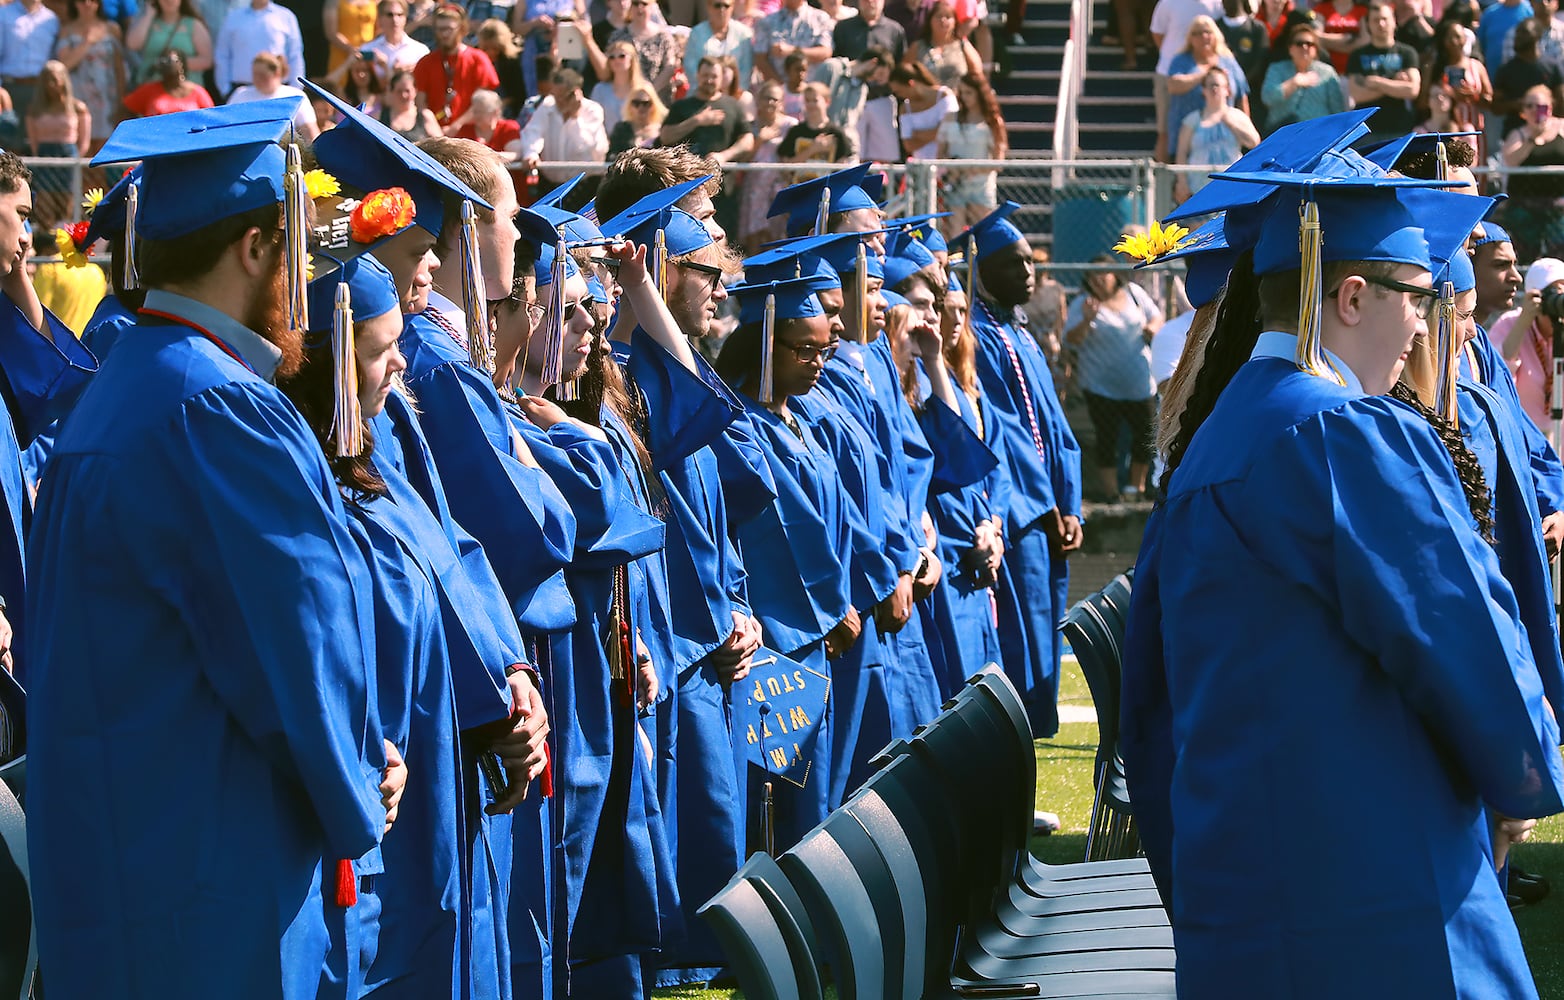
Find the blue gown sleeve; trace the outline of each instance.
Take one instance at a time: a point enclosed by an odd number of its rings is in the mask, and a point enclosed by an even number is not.
[[[358,858],[378,843],[386,818],[377,787],[385,761],[376,706],[372,592],[361,553],[352,538],[319,445],[282,398],[267,398],[240,384],[230,384],[190,398],[167,433],[178,441],[164,453],[175,468],[150,470],[141,503],[110,507],[129,519],[117,527],[121,537],[135,541],[148,584],[169,590],[170,599],[187,609],[186,622],[207,679],[227,711],[279,768],[296,776],[320,820],[326,842],[337,857]],[[172,563],[163,541],[170,532],[198,542],[199,561],[189,566]],[[161,525],[149,532],[147,520]]]
[[[1446,451],[1422,419],[1395,401],[1373,396],[1315,416],[1289,431],[1259,460],[1240,495],[1244,509],[1273,512],[1265,531],[1245,540],[1260,558],[1287,572],[1339,614],[1345,632],[1372,655],[1484,799],[1495,811],[1517,818],[1542,817],[1564,810],[1558,726],[1545,708],[1543,687],[1525,638],[1515,626],[1521,611],[1492,551],[1471,528],[1466,501]]]
[[[933,456],[931,492],[938,494],[952,492],[979,482],[997,466],[998,460],[993,452],[959,414],[940,401],[930,397],[918,417]]]
[[[730,526],[737,528],[757,516],[778,494],[779,486],[776,482],[763,445],[756,437],[748,421],[736,419],[724,428],[720,445],[714,447]]]
[[[850,364],[834,359],[824,369],[816,390],[828,395],[869,433],[873,448],[876,478],[881,495],[886,550],[899,573],[913,573],[921,558],[922,528],[914,535],[909,524],[906,498],[897,487],[892,461],[883,442],[900,439],[900,429],[883,427],[887,420],[884,410],[877,405],[864,381],[864,374]]]
[[[575,567],[607,569],[663,547],[663,523],[640,508],[610,443],[595,437],[567,420],[543,431],[517,413],[513,414],[519,431],[543,446],[533,448],[535,456],[576,513],[576,550],[572,562]]]
[[[692,373],[638,326],[633,333],[627,371],[644,395],[648,416],[647,445],[653,457],[654,471],[662,471],[713,442],[742,411],[742,404],[700,355],[696,354],[698,372]]]
[[[77,339],[73,332],[45,308],[44,312],[49,331],[47,337],[35,330],[10,299],[0,295],[0,372],[13,413],[18,442],[25,447],[57,418],[70,410],[98,368],[97,360]]]

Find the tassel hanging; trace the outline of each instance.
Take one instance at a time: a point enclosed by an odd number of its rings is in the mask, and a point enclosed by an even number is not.
[[[492,374],[494,363],[493,349],[487,316],[478,244],[476,208],[470,200],[464,200],[461,207],[460,247],[462,294],[470,363],[480,371]]]
[[[827,224],[829,215],[831,192],[828,186],[822,191],[812,235],[816,236],[825,235],[827,231]]]
[[[1448,179],[1449,167],[1448,153],[1446,145],[1443,141],[1437,141],[1435,147],[1435,179],[1442,181]]]
[[[1437,382],[1435,387],[1434,410],[1458,428],[1459,424],[1456,385],[1460,352],[1460,335],[1456,328],[1455,290],[1452,282],[1447,281],[1442,284],[1437,309],[1436,357],[1437,361]]]
[[[363,423],[358,392],[358,375],[356,367],[354,331],[350,287],[344,280],[337,285],[332,327],[332,345],[334,368],[334,400],[333,433],[338,458],[357,456],[364,451]]]
[[[666,233],[664,229],[659,228],[656,232],[652,249],[651,270],[652,279],[657,290],[662,298],[667,302],[667,256]]]
[[[338,859],[335,865],[335,886],[334,901],[339,908],[350,908],[357,904],[357,877],[350,859]]]
[[[307,290],[309,199],[301,163],[301,154],[297,144],[289,144],[287,152],[287,163],[284,179],[284,215],[288,309],[289,328],[302,334],[309,329]]]
[[[865,344],[871,341],[869,317],[871,313],[868,300],[867,247],[860,239],[857,247],[856,274],[856,289],[858,297],[858,325],[859,333]]]
[[[1312,199],[1305,202],[1301,209],[1300,240],[1300,293],[1299,322],[1296,365],[1306,373],[1335,380],[1340,384],[1346,383],[1325,357],[1321,342],[1320,328],[1323,309],[1322,234],[1317,205]]]
[[[125,227],[123,241],[122,284],[128,290],[139,287],[139,275],[136,261],[137,249],[138,184],[131,183],[126,190]]]
[[[556,246],[556,253],[551,266],[551,282],[549,288],[549,300],[545,317],[545,338],[540,385],[543,390],[560,382],[562,373],[564,291],[568,253],[565,243],[562,239]]]
[[[759,401],[763,404],[775,403],[774,370],[775,326],[776,299],[773,293],[768,295],[765,304],[762,331],[760,389]]]

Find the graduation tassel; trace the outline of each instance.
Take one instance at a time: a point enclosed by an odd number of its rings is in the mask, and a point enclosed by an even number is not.
[[[1300,243],[1300,294],[1299,321],[1296,363],[1299,369],[1309,374],[1332,379],[1344,385],[1344,380],[1324,356],[1320,336],[1320,327],[1323,308],[1322,269],[1322,233],[1317,204],[1310,198],[1301,206]]]
[[[355,342],[349,282],[343,281],[337,285],[332,326],[332,346],[334,366],[334,400],[333,433],[336,443],[336,458],[357,456],[363,452],[364,446],[363,424],[359,399],[355,352]]]
[[[1435,143],[1435,179],[1442,181],[1448,179],[1449,163],[1446,145],[1442,140]]]
[[[562,371],[564,289],[566,280],[567,250],[562,239],[556,246],[556,253],[551,266],[551,280],[548,306],[545,321],[547,325],[545,332],[544,353],[540,378],[541,387],[545,389],[560,382]]]
[[[482,281],[478,242],[476,208],[470,200],[463,200],[461,209],[460,248],[463,303],[470,364],[481,371],[492,374],[494,360]]]
[[[290,328],[303,334],[309,327],[307,299],[307,287],[309,198],[301,163],[301,154],[297,144],[290,144],[287,149],[287,163],[284,178],[284,214],[288,311],[288,321]]]
[[[870,312],[868,298],[867,249],[861,239],[857,247],[857,256],[856,289],[858,297],[858,316],[859,332],[865,344],[871,341],[869,326]]]
[[[666,303],[667,300],[667,256],[666,231],[660,228],[656,232],[652,249],[651,274],[654,285]]]
[[[827,223],[829,215],[831,192],[828,185],[822,192],[812,235],[816,236],[825,235],[827,231]]]
[[[337,859],[335,866],[335,886],[334,901],[339,908],[351,908],[357,903],[357,878],[351,859]]]
[[[769,293],[765,303],[762,330],[760,389],[759,401],[763,404],[775,403],[774,372],[775,323],[776,302],[774,293]]]
[[[1435,389],[1434,410],[1458,429],[1459,423],[1456,388],[1460,351],[1457,345],[1459,335],[1456,329],[1456,315],[1454,283],[1447,281],[1442,284],[1437,310],[1437,334],[1436,338],[1437,378]]]
[[[122,284],[127,290],[139,287],[139,276],[136,260],[137,245],[138,185],[132,182],[126,189],[125,224],[123,243],[123,259],[120,263],[122,270]]]

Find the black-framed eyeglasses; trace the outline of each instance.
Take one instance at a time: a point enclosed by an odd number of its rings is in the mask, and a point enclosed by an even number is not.
[[[1419,319],[1428,320],[1437,304],[1439,295],[1437,290],[1427,286],[1421,286],[1370,275],[1358,275],[1364,282],[1389,290],[1407,293],[1412,296],[1412,306]],[[1332,298],[1338,297],[1339,287],[1329,293]]]
[[[839,342],[834,340],[823,347],[810,344],[797,345],[788,343],[778,338],[775,342],[778,347],[788,349],[801,364],[808,364],[818,360],[823,364],[829,361],[837,353]]]
[[[723,274],[722,268],[716,266],[690,261],[680,262],[678,266],[688,268],[709,278],[713,287],[719,282]]]

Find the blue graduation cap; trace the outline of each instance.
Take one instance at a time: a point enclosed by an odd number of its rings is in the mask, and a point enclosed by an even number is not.
[[[948,217],[951,213],[941,212],[911,216],[893,220],[887,220],[886,227],[907,233],[921,242],[933,253],[948,252],[948,244],[938,227],[930,224],[933,220]]]
[[[877,254],[867,251],[861,238],[830,243],[808,255],[822,260],[845,280],[847,276],[858,274],[860,261],[864,264],[864,276],[884,279],[886,267]],[[846,236],[863,236],[855,233]],[[807,261],[804,265],[807,271],[809,266]]]
[[[826,671],[813,669],[763,646],[753,655],[749,674],[734,695],[734,736],[744,741],[745,758],[753,766],[803,788],[807,786],[821,723],[829,698],[832,680]]]
[[[284,200],[284,174],[288,161],[280,143],[290,132],[301,97],[288,97],[122,121],[91,163],[95,166],[141,160],[143,165],[136,230],[141,237],[163,240],[184,236],[220,220]]]
[[[1165,221],[1177,221],[1228,209],[1257,205],[1271,192],[1259,188],[1238,186],[1227,181],[1228,173],[1267,171],[1305,172],[1313,170],[1327,152],[1346,149],[1369,131],[1364,123],[1378,109],[1370,107],[1302,121],[1281,127],[1243,156],[1222,173],[1212,175],[1212,181],[1174,210]]]
[[[89,245],[100,239],[117,237],[125,231],[127,204],[130,190],[135,187],[139,199],[143,169],[138,165],[121,176],[120,180],[107,191],[89,214],[85,242]]]
[[[909,300],[897,292],[882,288],[881,295],[885,302],[887,310],[899,306],[910,306]]]
[[[534,265],[534,274],[536,286],[540,289],[551,285],[556,277],[555,261],[558,257],[563,256],[563,277],[567,279],[579,273],[579,267],[568,251],[568,244],[561,243],[555,244],[544,243],[539,245]],[[561,255],[558,246],[564,246],[567,252]]]
[[[345,260],[317,259],[335,266],[327,273],[319,273],[308,285],[310,328],[312,334],[329,335],[332,352],[334,398],[332,427],[330,437],[336,458],[360,455],[365,448],[364,425],[358,393],[359,388],[355,352],[355,322],[379,317],[400,309],[400,298],[390,272],[372,256],[360,254]]]
[[[818,262],[823,251],[832,246],[856,241],[869,234],[850,232],[797,237],[768,244],[767,248],[743,260],[743,269],[747,281],[780,280],[802,276],[814,262]]]
[[[807,180],[781,189],[774,198],[768,211],[768,218],[784,214],[788,215],[787,228],[791,232],[808,223],[819,223],[823,204],[826,216],[864,208],[877,208],[884,181],[882,174],[870,179],[871,162],[864,162],[855,166]]]
[[[741,326],[761,324],[761,370],[759,400],[763,403],[774,402],[773,354],[775,342],[775,327],[777,320],[804,319],[824,315],[824,310],[815,293],[840,286],[820,274],[806,277],[738,284],[728,287],[729,294],[737,298],[739,305],[739,319]]]
[[[967,251],[976,261],[980,261],[998,250],[1024,240],[1023,234],[1009,219],[1021,206],[1016,202],[1007,200],[988,215],[971,226],[956,238],[958,242],[974,241],[975,245]]]
[[[1214,300],[1225,284],[1237,257],[1246,244],[1241,240],[1230,240],[1227,230],[1228,213],[1220,213],[1198,227],[1182,240],[1176,249],[1137,266],[1142,267],[1183,259],[1186,265],[1185,290],[1191,306],[1198,309]],[[1251,225],[1247,234],[1248,245],[1252,245],[1258,226]]]
[[[1393,169],[1406,156],[1437,152],[1452,139],[1479,136],[1480,132],[1464,131],[1443,133],[1410,133],[1402,136],[1365,145],[1360,152],[1365,158],[1388,171]]]
[[[587,279],[588,296],[591,301],[605,304],[609,302],[609,298],[605,289],[597,277],[590,275]]]
[[[587,175],[583,172],[562,183],[533,203],[534,208],[548,208],[563,209],[563,200],[583,179]]]
[[[523,215],[531,215],[543,221],[552,232],[546,236],[523,230],[523,237],[540,246],[555,240],[561,235],[573,243],[604,240],[604,234],[598,226],[579,214],[551,205],[535,203],[530,209],[523,209]]]
[[[603,235],[629,239],[651,246],[656,232],[670,218],[666,213],[675,211],[704,232],[704,225],[684,211],[676,209],[677,203],[690,193],[710,181],[713,175],[707,175],[650,194],[642,198],[611,219],[598,223]],[[691,248],[682,250],[669,249],[669,254],[675,256],[693,251],[713,242],[708,231],[703,237],[697,234],[680,220],[677,224],[682,235],[681,244]],[[670,231],[667,238],[671,242],[675,237]]]
[[[1455,426],[1460,426],[1456,394],[1460,352],[1465,343],[1457,327],[1455,296],[1475,288],[1475,275],[1466,246],[1471,233],[1494,204],[1493,199],[1443,191],[1414,189],[1400,192],[1399,198],[1424,228],[1434,286],[1439,292],[1435,338],[1436,377],[1434,408]]]
[[[1481,235],[1472,241],[1472,250],[1484,245],[1501,242],[1513,242],[1509,233],[1502,227],[1492,222],[1484,220],[1480,225]]]
[[[900,285],[914,274],[929,266],[937,266],[937,260],[924,244],[907,233],[898,233],[889,243],[884,264],[884,277],[886,286],[893,289]]]

